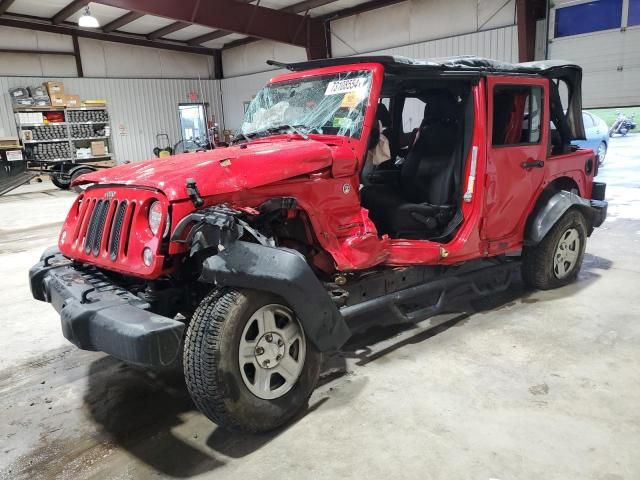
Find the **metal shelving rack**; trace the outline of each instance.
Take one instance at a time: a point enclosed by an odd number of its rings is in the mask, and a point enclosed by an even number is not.
[[[108,111],[106,107],[39,107],[32,106],[28,107],[18,107],[14,108],[14,113],[27,113],[36,112],[40,113],[53,112],[64,112],[65,121],[57,123],[21,123],[19,114],[15,116],[18,133],[23,145],[33,145],[47,143],[67,143],[71,154],[70,158],[38,159],[29,159],[30,162],[39,164],[43,167],[49,167],[55,164],[63,163],[80,164],[84,163],[108,160],[115,160],[111,139],[111,135],[86,137],[82,138],[72,136],[72,131],[71,127],[74,125],[102,125],[110,128],[110,119],[106,121],[96,121],[74,122],[70,121],[69,116],[69,112],[76,111]],[[23,131],[32,129],[36,127],[45,127],[48,126],[61,126],[65,127],[66,137],[62,138],[30,140],[23,140]],[[105,140],[108,151],[105,155],[85,157],[78,157],[76,154],[77,146],[83,142],[89,142],[95,140]]]

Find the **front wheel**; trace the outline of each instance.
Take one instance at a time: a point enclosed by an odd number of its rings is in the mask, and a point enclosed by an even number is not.
[[[304,408],[317,382],[320,369],[321,355],[307,339],[300,323],[293,312],[280,298],[268,293],[250,290],[221,289],[215,291],[204,299],[194,313],[187,331],[184,348],[184,370],[187,387],[196,406],[210,419],[224,428],[248,432],[264,432],[283,425]]]
[[[522,269],[523,279],[528,286],[544,290],[556,288],[569,284],[576,279],[582,264],[587,238],[587,227],[585,218],[581,212],[571,209],[564,214],[538,245],[527,247],[523,250]]]

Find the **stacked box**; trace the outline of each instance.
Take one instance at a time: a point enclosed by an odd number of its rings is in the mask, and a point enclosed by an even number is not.
[[[44,84],[46,87],[48,92],[51,97],[54,95],[60,95],[64,96],[65,93],[64,86],[63,82],[53,81],[49,81],[51,82],[45,82]]]
[[[30,96],[35,98],[37,97],[41,97],[45,96],[48,97],[48,92],[45,86],[43,85],[39,85],[37,86],[29,87],[29,92]]]
[[[11,97],[14,101],[17,99],[22,98],[26,98],[30,96],[29,94],[29,90],[25,87],[16,87],[18,88],[13,88],[9,89],[9,93]]]
[[[33,96],[34,104],[37,106],[47,106],[51,105],[50,97],[47,95],[44,95],[40,96]]]

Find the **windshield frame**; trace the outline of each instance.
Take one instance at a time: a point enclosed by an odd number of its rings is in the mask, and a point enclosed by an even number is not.
[[[384,75],[384,68],[382,64],[376,63],[353,63],[355,64],[342,65],[285,73],[274,77],[268,81],[266,86],[270,86],[285,82],[298,81],[314,77],[324,76],[348,72],[369,71],[373,74],[368,97],[366,101],[364,118],[361,133],[359,138],[316,133],[309,134],[310,138],[322,141],[330,141],[333,143],[342,143],[350,145],[360,160],[363,158],[366,151],[366,147],[372,125],[375,119],[375,106],[377,106]],[[290,135],[298,136],[294,132]]]

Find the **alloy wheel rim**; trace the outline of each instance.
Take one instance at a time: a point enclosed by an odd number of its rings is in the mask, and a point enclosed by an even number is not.
[[[562,279],[568,276],[576,266],[580,250],[580,237],[577,230],[573,228],[568,228],[562,235],[557,245],[554,255],[553,268],[554,274],[558,279]]]
[[[270,400],[282,397],[291,390],[298,380],[304,365],[306,353],[306,343],[303,331],[296,317],[289,308],[276,304],[264,305],[252,315],[244,328],[239,347],[239,365],[242,378],[245,385],[252,394],[261,399]]]

